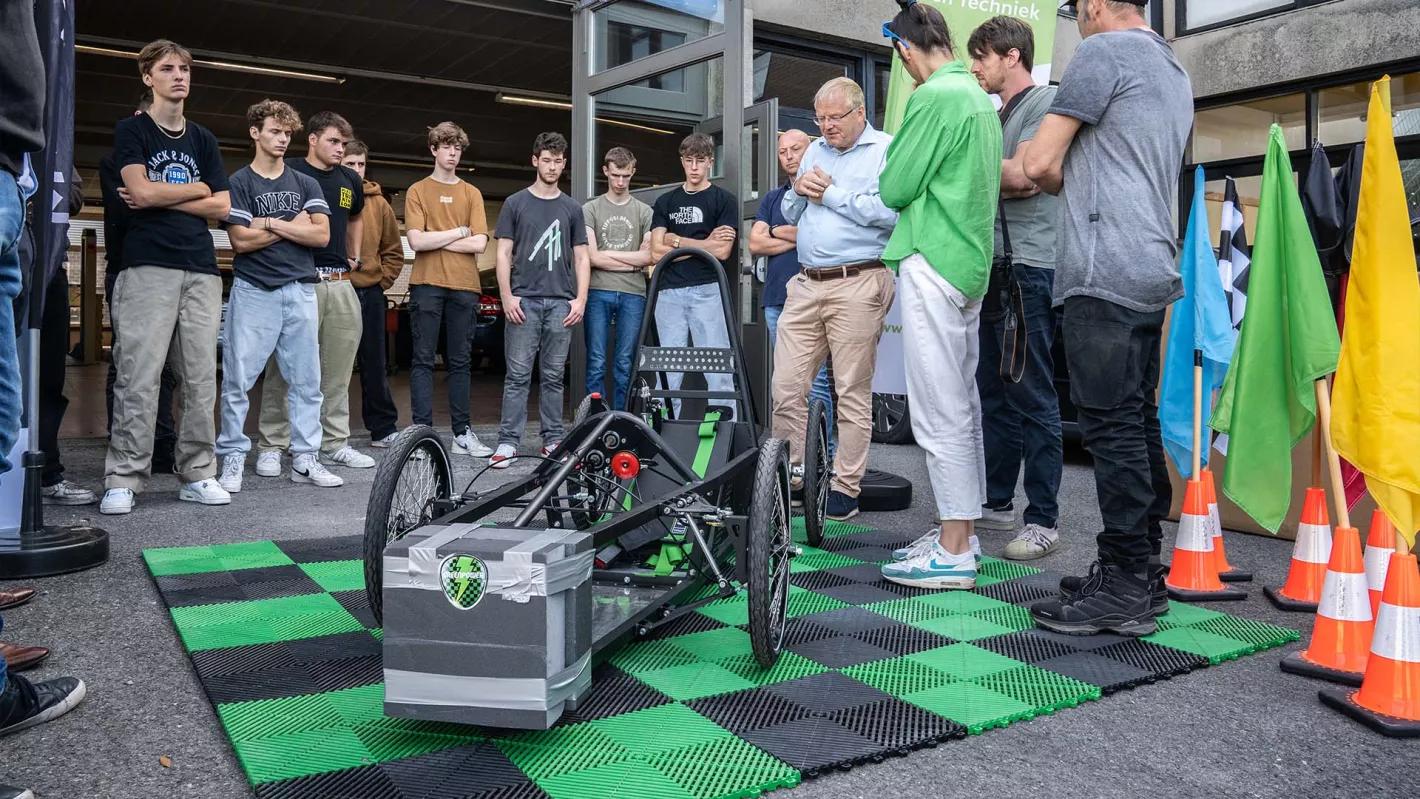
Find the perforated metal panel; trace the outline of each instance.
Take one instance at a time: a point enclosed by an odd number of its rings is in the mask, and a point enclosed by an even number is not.
[[[649,371],[691,373],[713,373],[736,374],[734,351],[730,349],[698,348],[690,347],[641,347],[638,351],[639,358],[637,371]]]

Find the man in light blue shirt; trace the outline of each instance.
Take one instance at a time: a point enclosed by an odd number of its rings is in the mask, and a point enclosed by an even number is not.
[[[822,86],[814,100],[816,121],[824,136],[807,148],[796,178],[782,200],[782,211],[788,223],[797,225],[797,248],[802,271],[788,282],[785,305],[779,319],[772,388],[772,436],[789,440],[793,464],[802,465],[807,418],[806,395],[815,374],[828,356],[837,400],[838,440],[831,491],[827,499],[827,516],[841,521],[858,514],[858,496],[871,438],[871,386],[882,323],[894,297],[894,278],[880,260],[898,217],[880,200],[878,184],[891,136],[873,129],[866,119],[862,89],[849,78],[835,78]]]

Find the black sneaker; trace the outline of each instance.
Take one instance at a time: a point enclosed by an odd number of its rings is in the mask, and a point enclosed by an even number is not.
[[[31,790],[18,788],[8,785],[0,784],[0,799],[35,799],[35,796]]]
[[[1149,580],[1133,574],[1114,564],[1095,562],[1089,576],[1077,592],[1058,599],[1047,600],[1033,605],[1031,611],[1036,623],[1046,629],[1069,635],[1088,635],[1110,632],[1133,637],[1151,634],[1156,630]]]
[[[831,490],[826,505],[826,516],[831,519],[843,521],[855,516],[860,512],[857,498],[851,497],[835,490]]]
[[[1167,587],[1164,583],[1168,568],[1161,565],[1150,566],[1152,573],[1150,582],[1151,604],[1151,611],[1155,617],[1164,616],[1169,610],[1169,601]],[[1077,593],[1090,577],[1070,576],[1061,577],[1059,585],[1063,598],[1067,599],[1072,595]],[[1097,562],[1091,568],[1091,574],[1097,566]]]
[[[0,737],[20,731],[55,719],[71,710],[82,701],[86,693],[86,686],[80,679],[72,677],[62,677],[39,683],[32,683],[18,675],[8,675],[5,692],[0,697]]]

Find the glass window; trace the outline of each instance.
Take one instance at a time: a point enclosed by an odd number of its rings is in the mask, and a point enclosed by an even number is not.
[[[622,0],[593,12],[596,48],[594,62],[598,70],[620,66],[690,42],[724,31],[724,0]]]
[[[824,83],[834,78],[849,75],[849,69],[846,63],[820,60],[805,54],[792,54],[767,50],[758,50],[754,59],[754,101],[778,97],[780,109],[799,109],[812,112],[814,95]]]
[[[1271,123],[1276,123],[1282,126],[1287,147],[1292,151],[1306,148],[1306,100],[1303,94],[1293,94],[1196,111],[1192,151],[1192,163],[1201,163],[1265,155]]]
[[[1328,146],[1363,141],[1366,133],[1366,116],[1369,106],[1371,81],[1323,89],[1316,92],[1319,119],[1318,138]],[[1420,135],[1420,72],[1393,78],[1391,82],[1391,96],[1394,134],[1398,137]]]
[[[684,178],[677,151],[682,138],[695,130],[705,120],[721,116],[720,86],[723,69],[722,58],[672,71],[657,77],[667,84],[683,86],[683,91],[656,90],[641,84],[620,87],[593,97],[592,105],[595,122],[593,151],[598,162],[594,174],[594,194],[606,191],[605,179],[600,168],[602,155],[611,147],[621,146],[629,148],[637,159],[637,172],[632,183],[632,189],[678,183]]]
[[[1185,29],[1192,30],[1250,16],[1270,10],[1291,8],[1294,4],[1294,0],[1177,0],[1183,4],[1185,12]]]
[[[886,62],[874,62],[874,79],[875,83],[874,104],[872,111],[872,122],[874,127],[881,130],[884,124],[891,73],[891,64]]]
[[[1235,183],[1244,218],[1248,243],[1254,243],[1262,176],[1254,176],[1234,178]],[[1205,188],[1205,197],[1209,220],[1210,239],[1216,249],[1221,240],[1221,215],[1224,202],[1225,179],[1206,181]]]
[[[687,37],[683,32],[662,30],[655,28],[616,21],[607,21],[608,66],[618,66],[684,43]],[[681,74],[672,72],[650,78],[635,85],[673,91],[684,91],[684,82],[676,80]]]

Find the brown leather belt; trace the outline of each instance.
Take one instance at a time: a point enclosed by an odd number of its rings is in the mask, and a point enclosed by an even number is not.
[[[878,260],[830,267],[801,267],[802,274],[812,280],[820,281],[849,278],[871,269],[886,268],[882,261]]]

